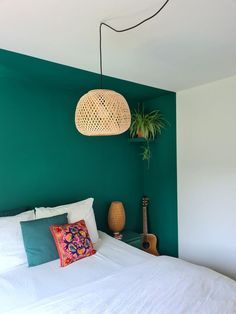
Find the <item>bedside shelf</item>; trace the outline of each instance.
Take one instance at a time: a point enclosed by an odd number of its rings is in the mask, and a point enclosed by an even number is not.
[[[137,248],[141,249],[142,237],[142,235],[138,233],[132,231],[126,230],[122,232],[123,235],[123,239],[122,237],[121,241],[126,243]]]

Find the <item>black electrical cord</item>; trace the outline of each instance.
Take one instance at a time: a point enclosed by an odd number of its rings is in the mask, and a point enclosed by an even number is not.
[[[124,29],[116,29],[108,24],[104,22],[101,22],[99,28],[99,43],[100,61],[100,83],[102,89],[103,81],[103,72],[102,53],[102,27],[103,25],[107,27],[116,32],[123,32],[131,30],[139,26],[144,23],[153,18],[161,12],[170,0],[166,0],[165,2],[154,14],[147,18],[132,26]]]

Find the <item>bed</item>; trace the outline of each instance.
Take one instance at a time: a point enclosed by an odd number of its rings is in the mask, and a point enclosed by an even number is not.
[[[84,313],[110,313],[172,313],[236,313],[236,282],[214,271],[174,258],[165,256],[155,257],[115,239],[104,233],[99,231],[99,240],[96,246],[97,254],[74,263],[64,268],[59,267],[59,260],[52,261],[35,267],[30,268],[24,265],[0,275],[0,295],[1,313]]]

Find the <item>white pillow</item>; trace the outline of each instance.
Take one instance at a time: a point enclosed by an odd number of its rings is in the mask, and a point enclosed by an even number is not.
[[[46,207],[36,208],[36,219],[45,218],[66,213],[68,213],[68,221],[69,223],[73,223],[78,221],[84,219],[90,236],[91,240],[94,244],[98,241],[99,238],[93,208],[93,198],[88,198],[88,199],[78,202],[70,204],[49,208],[51,207]]]
[[[21,230],[20,221],[34,220],[35,218],[34,209],[14,216],[0,217],[0,274],[13,269],[16,267],[24,264],[27,265],[27,259],[24,247],[22,234]]]

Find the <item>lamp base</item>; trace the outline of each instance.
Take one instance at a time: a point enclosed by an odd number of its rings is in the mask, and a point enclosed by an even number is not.
[[[118,232],[114,232],[113,235],[114,238],[118,240],[121,240],[123,236],[122,234]]]

